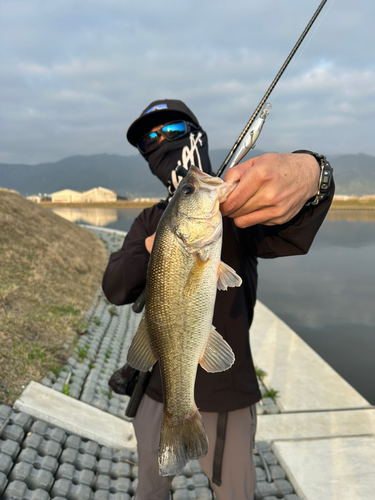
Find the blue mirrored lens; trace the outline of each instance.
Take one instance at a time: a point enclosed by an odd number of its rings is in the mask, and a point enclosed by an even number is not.
[[[185,122],[181,121],[183,122],[177,122],[165,125],[161,130],[162,130],[163,134],[167,139],[172,140],[177,138],[180,137],[186,133],[186,127]]]
[[[183,121],[179,122],[173,122],[164,126],[160,129],[154,132],[151,132],[140,139],[138,143],[138,147],[142,153],[149,153],[159,147],[160,144],[163,139],[164,138],[170,141],[177,139],[185,135],[188,131],[187,124]]]

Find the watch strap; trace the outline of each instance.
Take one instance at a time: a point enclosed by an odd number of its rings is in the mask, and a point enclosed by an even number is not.
[[[313,197],[308,200],[305,206],[317,205],[325,199],[328,195],[330,191],[330,187],[333,173],[333,169],[328,161],[324,155],[319,155],[318,153],[307,150],[299,150],[292,152],[298,154],[308,154],[314,157],[317,161],[320,167],[321,171],[319,181],[317,194]]]

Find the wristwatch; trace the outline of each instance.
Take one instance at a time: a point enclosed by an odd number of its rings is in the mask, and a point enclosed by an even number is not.
[[[299,150],[292,152],[299,154],[308,154],[314,157],[317,161],[320,166],[321,170],[319,181],[317,194],[313,197],[308,200],[305,206],[317,205],[321,202],[328,196],[330,189],[330,185],[332,180],[333,170],[329,162],[324,155],[319,155],[318,153],[307,150]]]

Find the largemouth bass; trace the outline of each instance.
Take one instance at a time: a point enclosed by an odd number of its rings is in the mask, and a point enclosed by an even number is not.
[[[217,372],[229,369],[234,362],[234,355],[231,348],[212,325],[212,321],[217,288],[226,290],[228,286],[240,286],[242,281],[232,268],[221,262],[222,230],[222,219],[219,207],[236,185],[225,183],[222,179],[208,175],[193,166],[179,186],[159,222],[147,271],[146,300],[144,313],[128,353],[128,364],[141,371],[147,371],[159,360],[163,390],[164,404],[158,459],[161,476],[174,475],[181,471],[189,459],[196,459],[206,456],[208,449],[208,440],[194,398],[194,387],[198,363],[208,372]]]

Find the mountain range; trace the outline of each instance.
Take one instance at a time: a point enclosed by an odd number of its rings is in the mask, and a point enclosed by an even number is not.
[[[159,180],[150,173],[147,163],[140,155],[126,156],[107,154],[85,156],[71,156],[55,162],[45,163],[34,165],[0,163],[0,187],[16,190],[25,196],[38,193],[51,193],[64,189],[71,189],[79,191],[84,191],[100,186],[114,190],[118,195],[130,198],[143,197],[164,197],[166,193]],[[354,155],[330,155],[329,159],[334,169],[334,177],[336,185],[336,194],[355,196],[370,195],[375,194],[375,157],[363,154]],[[217,149],[210,152],[213,169],[216,172],[226,157],[228,150],[224,149]],[[255,149],[245,159],[265,153]]]

